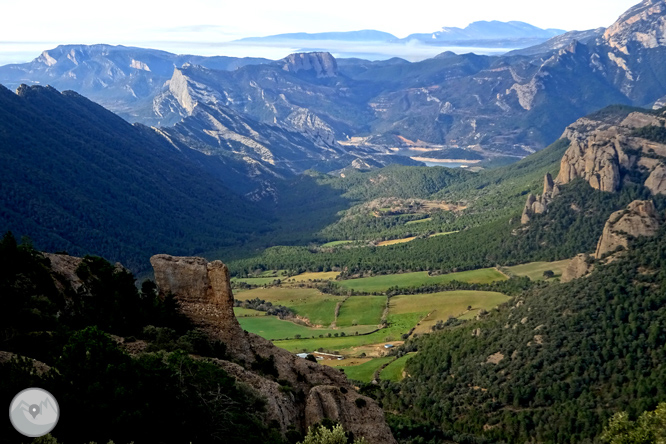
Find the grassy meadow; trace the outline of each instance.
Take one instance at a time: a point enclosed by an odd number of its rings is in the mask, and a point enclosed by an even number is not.
[[[356,325],[377,325],[379,324],[386,305],[386,297],[382,296],[354,296],[346,299],[342,305],[336,323],[337,327],[344,327]]]
[[[413,237],[409,237],[401,239],[398,239],[383,241],[377,243],[377,246],[385,246],[399,244],[409,242],[415,239],[417,237],[415,236]]]
[[[377,276],[339,281],[339,285],[345,288],[369,293],[376,292],[385,292],[391,287],[397,286],[402,287],[417,287],[426,284],[431,284],[446,283],[455,280],[463,282],[484,284],[508,279],[505,275],[493,268],[488,268],[484,269],[474,270],[433,276],[429,276],[427,272],[418,272],[388,275],[381,275]]]
[[[508,296],[496,292],[459,290],[427,294],[403,295],[391,297],[389,304],[389,312],[397,314],[420,313],[424,318],[416,328],[415,333],[429,333],[438,320],[446,321],[449,317],[462,317],[468,313],[467,307],[472,306],[473,317],[481,309],[489,310],[508,300]]]
[[[343,369],[346,376],[351,379],[363,382],[371,382],[374,377],[375,372],[383,365],[394,359],[394,357],[384,357],[380,358],[377,358],[359,365],[351,366],[336,366],[334,367]]]
[[[412,358],[415,353],[409,353],[393,361],[389,364],[381,371],[380,376],[380,380],[387,380],[395,382],[400,382],[403,378],[403,374],[405,366],[408,360]]]
[[[544,280],[544,276],[543,275],[544,271],[550,270],[554,272],[555,277],[559,277],[569,264],[570,259],[551,262],[534,262],[505,268],[511,274],[518,276],[526,276],[535,281]]]
[[[297,315],[308,319],[311,324],[327,327],[334,321],[335,309],[337,303],[345,299],[341,296],[325,295],[317,290],[308,288],[276,287],[268,288],[257,288],[236,293],[236,299],[243,300],[251,300],[257,298],[262,299],[275,305],[282,305],[291,308]]]

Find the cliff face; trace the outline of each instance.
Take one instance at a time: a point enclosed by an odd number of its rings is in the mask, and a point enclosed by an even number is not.
[[[582,178],[594,188],[602,191],[615,192],[620,189],[627,174],[633,172],[644,173],[648,172],[652,174],[644,184],[656,193],[663,192],[665,187],[663,183],[664,169],[660,164],[666,157],[666,145],[654,142],[634,135],[635,129],[652,126],[662,126],[665,121],[664,117],[638,112],[633,112],[619,122],[609,120],[582,118],[567,128],[562,136],[572,142],[561,160],[560,171],[556,183],[565,184],[577,178]]]
[[[598,243],[595,255],[598,260],[605,255],[613,252],[619,247],[627,248],[629,237],[648,236],[653,236],[658,230],[660,225],[660,221],[652,200],[646,201],[634,201],[630,203],[626,210],[621,210],[612,214],[606,223],[601,237]]]
[[[212,337],[223,341],[236,363],[218,360],[214,361],[237,379],[253,387],[267,400],[267,421],[277,420],[285,433],[289,426],[295,426],[303,431],[325,418],[340,422],[344,428],[374,444],[396,443],[384,419],[383,411],[373,400],[358,394],[343,374],[335,369],[297,357],[260,337],[243,331],[233,312],[233,299],[227,267],[221,261],[207,262],[204,258],[157,255],[151,258],[157,284],[162,295],[170,293],[179,301],[182,311]],[[277,376],[273,378],[252,371],[252,363],[273,361]],[[278,380],[288,381],[299,396],[281,391]],[[355,401],[360,398],[366,402],[360,408]]]
[[[603,40],[610,46],[625,54],[630,54],[630,48],[632,44],[645,48],[655,48],[659,46],[663,46],[666,39],[666,3],[662,0],[645,0],[626,11],[617,21],[606,30],[603,36]]]

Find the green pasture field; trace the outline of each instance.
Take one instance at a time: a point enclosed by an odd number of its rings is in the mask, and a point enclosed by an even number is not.
[[[389,304],[389,312],[397,314],[408,313],[419,313],[428,317],[421,321],[415,332],[420,333],[429,333],[438,320],[446,321],[450,317],[461,317],[468,313],[467,307],[471,305],[473,312],[481,309],[490,310],[511,298],[501,293],[482,291],[451,291],[426,294],[402,295],[391,297]]]
[[[346,299],[342,305],[336,322],[336,326],[341,327],[345,327],[355,325],[377,325],[379,324],[386,305],[386,297],[382,296],[354,296]]]
[[[409,225],[421,223],[426,222],[432,220],[432,217],[427,217],[427,218],[416,220],[406,222],[405,225]]]
[[[402,333],[406,333],[419,322],[422,316],[420,313],[392,314],[389,313],[387,320],[389,324],[388,328],[381,329],[371,334],[355,336],[353,333],[344,337],[320,338],[296,339],[277,341],[274,342],[275,345],[292,352],[312,351],[322,348],[329,351],[335,351],[346,354],[354,355],[354,348],[367,345],[395,341],[400,341]],[[356,326],[354,327],[347,327],[340,330],[362,333],[362,328],[368,328],[371,326]]]
[[[506,276],[493,268],[488,268],[433,276],[429,276],[427,272],[418,272],[388,275],[383,275],[371,277],[346,280],[339,281],[340,286],[357,291],[372,293],[373,292],[386,292],[388,288],[396,286],[403,287],[417,287],[426,284],[446,283],[455,280],[470,283],[479,283],[483,284],[498,281],[507,280]]]
[[[417,237],[415,236],[413,237],[409,237],[401,239],[397,239],[384,241],[377,243],[377,246],[385,246],[399,244],[409,242],[415,239]]]
[[[242,317],[251,317],[266,316],[266,313],[261,311],[239,307],[234,307],[234,313],[237,318]]]
[[[291,343],[292,342],[300,343],[306,341],[315,341],[324,342],[329,340],[332,341],[336,339],[346,339],[347,336],[339,338],[333,337],[329,338],[325,337],[330,333],[331,335],[343,333],[354,336],[355,332],[364,333],[376,329],[376,326],[358,326],[346,328],[335,329],[328,329],[312,328],[305,326],[296,324],[290,321],[278,319],[276,316],[262,316],[260,317],[241,317],[237,319],[244,330],[274,341],[279,345],[283,342]],[[277,341],[280,339],[293,338],[297,335],[301,335],[305,339],[293,339],[285,341]],[[325,338],[317,338],[322,334]],[[317,350],[315,348],[309,351]]]
[[[549,270],[553,271],[556,277],[561,276],[563,271],[564,271],[570,262],[570,258],[565,260],[550,262],[534,262],[510,267],[506,267],[509,273],[519,276],[526,276],[535,281],[544,280],[543,273],[544,271]]]
[[[306,318],[314,325],[328,326],[333,322],[335,313],[335,308],[338,302],[344,300],[343,296],[326,295],[315,289],[305,288],[277,287],[272,287],[268,288],[258,288],[241,292],[237,294],[237,299],[242,300],[251,300],[257,298],[273,303],[275,305],[282,305],[290,308],[299,316]]]
[[[303,282],[311,280],[334,280],[339,276],[340,272],[306,272],[295,276],[290,277],[284,279],[288,282]]]
[[[434,237],[446,235],[457,233],[459,231],[451,231],[449,232],[442,232],[433,234],[430,236],[428,237]]]
[[[333,367],[336,368],[343,368],[346,376],[350,379],[365,382],[371,382],[374,376],[374,373],[383,365],[395,358],[393,357],[384,357],[380,358],[377,358],[362,364],[354,366]]]
[[[273,283],[277,279],[283,280],[285,277],[268,277],[246,278],[237,278],[235,277],[230,279],[232,283],[239,282],[243,282],[249,285],[269,285]]]
[[[407,362],[415,353],[410,353],[393,361],[389,364],[381,371],[380,375],[380,379],[398,382],[403,379],[403,373],[405,366]]]

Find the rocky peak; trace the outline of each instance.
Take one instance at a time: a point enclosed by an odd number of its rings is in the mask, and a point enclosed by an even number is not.
[[[641,201],[637,200],[630,203],[627,208],[613,213],[606,223],[601,237],[598,242],[595,257],[599,259],[610,253],[615,252],[619,246],[627,249],[629,237],[648,236],[653,236],[659,228],[660,224],[660,220],[653,203],[651,200]]]
[[[317,78],[337,77],[338,73],[338,69],[337,62],[333,56],[327,52],[312,52],[310,53],[298,53],[292,54],[283,59],[279,62],[282,66],[283,70],[294,73],[305,71],[313,72]]]
[[[645,0],[624,13],[617,21],[606,30],[602,38],[608,45],[625,54],[630,54],[630,45],[634,44],[644,48],[654,48],[666,45],[666,2],[663,0]]]
[[[532,216],[536,214],[546,213],[548,204],[560,193],[559,186],[554,182],[550,173],[547,173],[544,178],[544,187],[543,194],[535,196],[529,193],[521,218],[521,223],[526,224],[530,221]]]
[[[654,193],[666,192],[666,184],[663,180],[664,171],[661,159],[666,158],[666,145],[654,142],[635,136],[632,130],[651,125],[663,125],[664,118],[640,112],[633,112],[621,119],[609,119],[605,121],[583,118],[568,127],[562,136],[570,141],[570,146],[561,159],[560,171],[556,183],[565,184],[577,178],[582,178],[594,188],[602,191],[615,192],[621,188],[625,172],[633,170],[652,173],[645,183]]]

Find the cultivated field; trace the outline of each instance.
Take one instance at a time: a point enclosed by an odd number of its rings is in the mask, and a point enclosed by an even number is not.
[[[429,333],[438,320],[446,321],[449,317],[460,317],[468,313],[467,307],[471,306],[475,316],[477,311],[481,309],[489,310],[508,300],[508,296],[496,292],[476,291],[450,291],[428,294],[403,295],[391,297],[389,304],[389,312],[397,314],[410,313],[420,313],[424,318],[415,329],[415,333]]]
[[[409,225],[421,223],[432,220],[432,217],[427,217],[427,218],[411,221],[406,222],[405,225]]]
[[[356,325],[377,325],[379,324],[386,305],[386,297],[382,296],[354,296],[346,299],[342,305],[336,323],[337,327],[344,327]]]
[[[490,283],[496,281],[507,280],[506,276],[493,268],[481,269],[433,276],[429,276],[427,272],[419,272],[377,276],[365,278],[354,279],[339,281],[340,285],[345,288],[369,293],[376,292],[385,292],[389,288],[394,286],[405,287],[417,287],[426,284],[433,284],[450,282],[454,280],[470,283]]]
[[[383,365],[391,361],[394,357],[385,357],[381,358],[377,358],[362,364],[354,366],[338,366],[334,367],[343,369],[347,377],[354,380],[365,382],[371,382],[374,376],[374,373]]]
[[[325,295],[316,289],[283,287],[273,287],[269,288],[258,288],[236,293],[236,299],[243,300],[261,299],[276,305],[282,305],[290,308],[299,316],[309,319],[311,324],[326,327],[330,325],[334,320],[335,310],[337,303],[345,299],[341,296]],[[288,336],[282,336],[283,339]]]
[[[408,360],[412,358],[415,353],[410,353],[393,361],[389,364],[381,371],[380,376],[380,380],[387,380],[397,382],[403,380],[403,374],[405,366]]]
[[[340,272],[306,272],[301,274],[287,278],[283,279],[288,282],[302,282],[318,280],[334,280],[339,276]]]
[[[534,262],[510,267],[506,267],[507,271],[511,274],[519,276],[526,276],[533,280],[544,280],[543,272],[549,270],[553,271],[556,277],[561,276],[564,269],[568,266],[570,259],[551,262]]]
[[[413,236],[415,237],[409,237],[401,239],[397,239],[384,241],[377,243],[377,246],[385,246],[392,245],[409,242],[415,239],[417,237]]]
[[[278,287],[259,288],[237,292],[236,299],[243,300],[258,299],[291,308],[299,318],[296,322],[278,319],[250,309],[234,308],[243,329],[274,341],[276,345],[292,352],[310,352],[318,350],[354,357],[365,355],[377,357],[387,353],[382,344],[399,342],[415,327],[414,333],[429,333],[438,320],[446,321],[449,317],[472,318],[482,309],[490,310],[510,298],[500,293],[479,291],[451,291],[427,294],[391,296],[386,314],[386,296],[339,296],[324,294],[316,289],[293,287],[288,284]],[[368,278],[338,281],[343,287],[366,292],[382,292],[393,286],[409,287],[430,283],[441,283],[453,280],[483,283],[506,279],[506,276],[494,269],[482,269],[429,277],[426,272],[379,276]],[[299,276],[307,280],[309,275],[319,280],[326,273],[310,273]],[[387,324],[385,328],[378,328],[385,313]],[[334,314],[339,303],[340,307],[337,319]],[[335,326],[331,327],[335,319]]]
[[[457,231],[452,231],[448,232],[442,232],[433,234],[430,236],[428,237],[434,237],[446,235],[457,233],[459,232]]]
[[[318,341],[317,343],[323,343],[337,339],[334,335],[339,335],[343,333],[346,335],[354,335],[356,332],[363,333],[376,329],[376,326],[359,326],[335,329],[317,328],[312,328],[286,320],[281,320],[274,316],[257,316],[253,317],[242,317],[237,319],[244,330],[274,341],[289,338],[295,338],[298,334],[303,338],[310,338],[308,339],[294,339],[282,341],[287,342]],[[338,339],[345,339],[344,336]],[[330,333],[331,337],[327,338]],[[278,341],[275,345],[279,345]],[[311,351],[316,349],[306,350]]]
[[[237,318],[244,317],[250,317],[265,316],[266,314],[267,313],[251,309],[248,309],[240,307],[234,307],[234,313]]]

